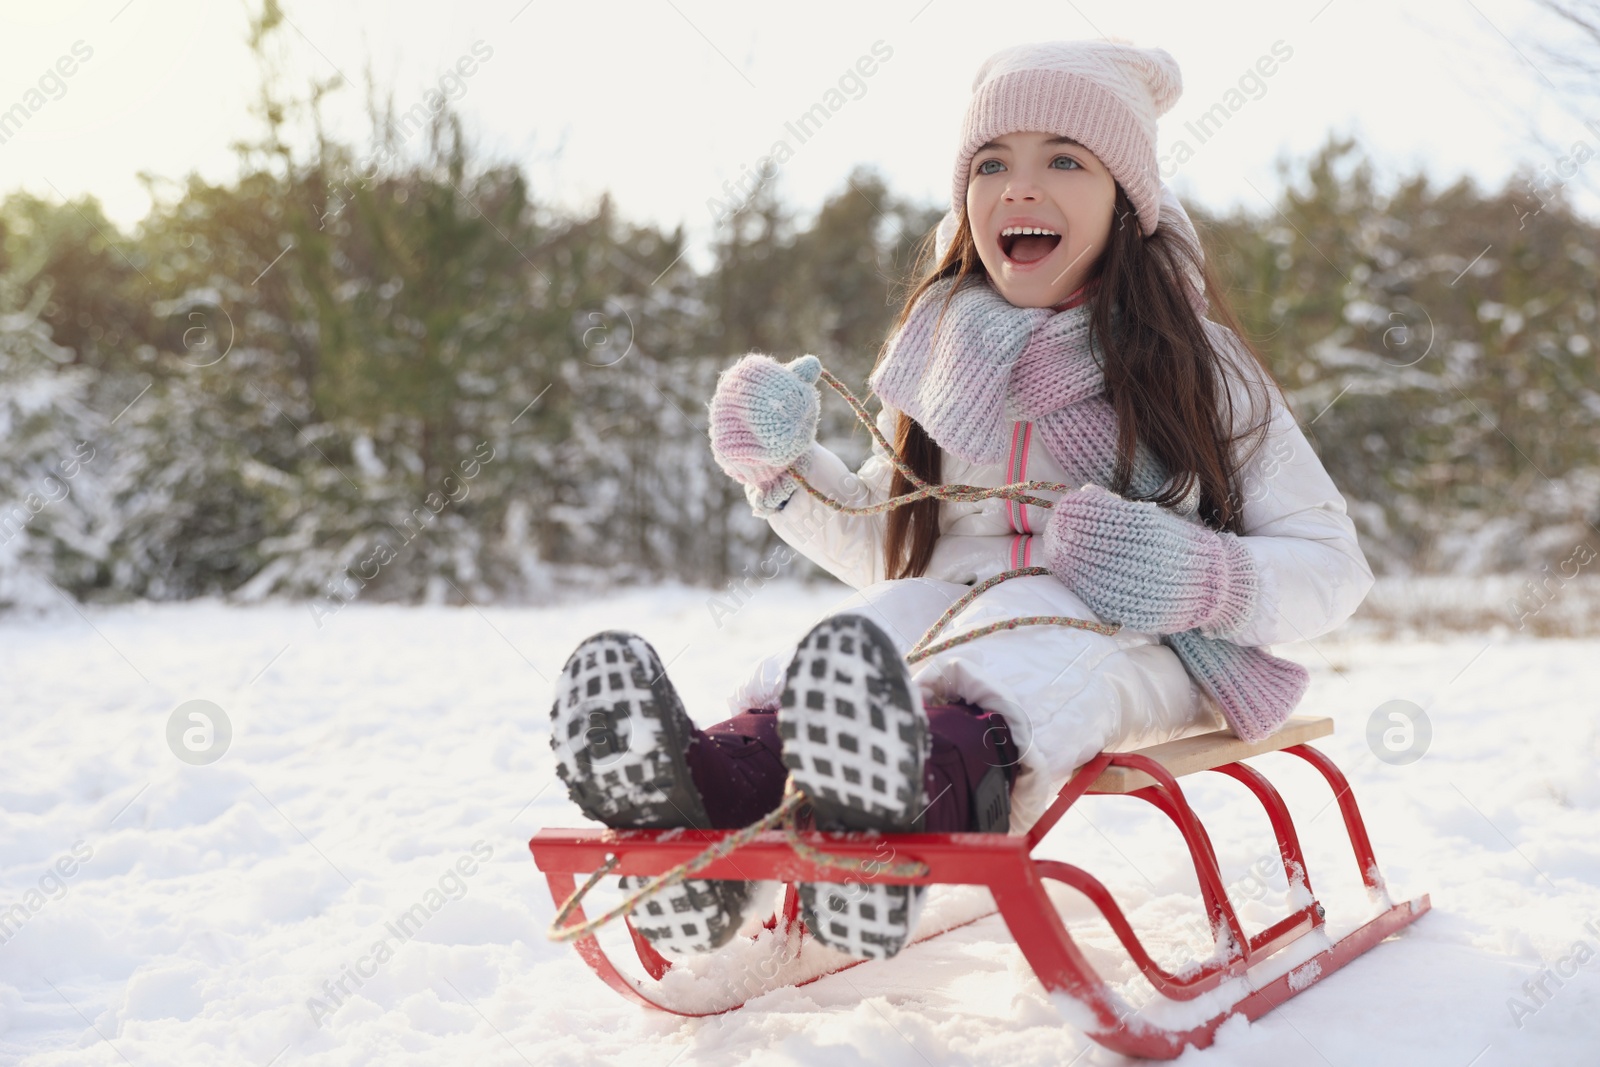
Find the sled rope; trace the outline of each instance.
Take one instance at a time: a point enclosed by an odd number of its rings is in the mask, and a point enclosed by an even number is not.
[[[803,798],[798,792],[786,792],[782,802],[774,810],[738,832],[716,843],[689,860],[670,869],[625,897],[621,902],[602,914],[573,925],[566,925],[568,917],[600,880],[614,869],[621,859],[613,853],[561,906],[549,927],[548,936],[553,941],[568,941],[590,934],[621,916],[633,911],[636,906],[683,882],[716,860],[731,854],[780,821],[787,821]]]
[[[1108,624],[1062,616],[1020,616],[987,624],[935,644],[929,644],[933,637],[953,618],[979,595],[1005,580],[1017,577],[1050,574],[1049,569],[1042,567],[1027,567],[1006,571],[987,579],[962,596],[934,623],[905,656],[906,662],[912,664],[968,641],[997,632],[1029,625],[1063,625],[1111,636],[1118,632],[1121,624]]]
[[[625,914],[631,913],[640,904],[685,881],[718,859],[724,858],[750,843],[759,834],[779,824],[792,850],[803,859],[820,866],[873,876],[884,872],[893,877],[920,877],[929,874],[929,866],[919,861],[892,863],[843,857],[814,847],[802,840],[796,822],[797,809],[809,800],[790,777],[781,804],[759,820],[712,845],[694,857],[672,868],[640,887],[604,913],[576,924],[565,925],[571,914],[600,880],[615,869],[621,858],[613,854],[559,908],[547,931],[550,941],[564,942],[588,935]]]
[[[958,484],[931,484],[920,478],[881,433],[862,403],[840,379],[824,368],[819,376],[848,402],[855,414],[894,465],[918,489],[875,505],[852,506],[833,499],[814,487],[792,466],[787,470],[808,493],[832,509],[845,514],[861,515],[882,513],[928,497],[957,502],[972,502],[996,498],[1009,499],[1044,509],[1052,508],[1054,502],[1027,494],[1031,491],[1071,492],[1074,487],[1063,483],[1044,481],[1028,481],[990,488]]]
[[[790,778],[780,805],[760,819],[642,885],[605,913],[568,926],[570,915],[600,880],[613,871],[621,860],[614,854],[565,900],[549,926],[548,938],[562,943],[588,935],[751,842],[758,835],[779,824],[793,852],[815,865],[870,876],[883,871],[894,877],[922,877],[930,871],[926,864],[916,861],[890,863],[841,857],[804,843],[796,826],[796,811],[807,799]],[[879,514],[925,498],[963,502],[1002,498],[1050,510],[1054,502],[1029,494],[1040,491],[1071,493],[1073,486],[1050,481],[1028,481],[990,488],[957,484],[931,484],[920,478],[883,435],[861,402],[841,380],[824,368],[819,376],[844,399],[893,464],[916,488],[912,491],[874,505],[854,506],[837,501],[812,485],[792,466],[787,470],[807,492],[833,510],[850,515]],[[1050,574],[1046,567],[1026,567],[1007,570],[982,581],[957,600],[922,636],[904,657],[909,665],[956,646],[996,632],[1034,625],[1061,625],[1111,636],[1122,626],[1062,616],[1021,616],[990,623],[935,643],[936,634],[979,595],[998,584],[1012,578]]]
[[[1030,491],[1072,492],[1072,486],[1057,482],[1029,481],[991,488],[957,484],[933,485],[920,478],[883,435],[861,402],[841,380],[824,368],[819,376],[848,403],[859,422],[863,424],[893,464],[915,486],[915,490],[873,505],[853,506],[834,499],[812,485],[792,466],[787,470],[808,493],[832,509],[844,514],[861,515],[882,513],[925,498],[963,502],[1002,498],[1046,509],[1052,508],[1055,502],[1030,495]],[[905,656],[908,665],[991,633],[1034,625],[1060,625],[1112,636],[1121,629],[1121,624],[1096,622],[1064,616],[1021,616],[987,624],[934,644],[934,636],[980,594],[1010,578],[1050,574],[1044,566],[1008,569],[983,581],[961,597],[922,636]]]

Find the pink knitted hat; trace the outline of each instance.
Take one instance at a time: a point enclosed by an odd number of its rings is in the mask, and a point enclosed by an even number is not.
[[[996,137],[1015,132],[1043,131],[1076,139],[1095,154],[1127,193],[1146,237],[1156,230],[1160,214],[1161,190],[1156,151],[1158,117],[1170,110],[1182,93],[1182,77],[1176,61],[1165,49],[1139,47],[1112,40],[1075,40],[1018,45],[996,52],[979,67],[963,123],[952,188],[952,208],[958,217],[964,210],[970,164],[979,147]]]

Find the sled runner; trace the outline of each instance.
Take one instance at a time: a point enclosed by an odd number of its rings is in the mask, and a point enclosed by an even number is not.
[[[871,864],[885,852],[903,862],[880,868],[871,878],[892,883],[986,886],[995,906],[981,916],[999,914],[1044,988],[1077,1002],[1085,1031],[1099,1043],[1122,1054],[1170,1060],[1188,1046],[1207,1047],[1219,1025],[1236,1014],[1255,1020],[1408,925],[1431,907],[1428,896],[1390,904],[1360,812],[1345,776],[1328,757],[1307,742],[1332,733],[1332,719],[1295,717],[1265,741],[1245,742],[1227,730],[1189,737],[1131,752],[1103,752],[1078,769],[1028,834],[893,834],[786,831],[612,830],[542,830],[530,840],[530,850],[570,931],[585,922],[575,876],[598,872],[655,877],[697,859],[704,862],[709,846],[726,845],[695,871],[695,877],[786,882],[778,912],[765,924],[787,951],[806,937],[799,913],[796,883],[859,880],[843,863]],[[1073,804],[1086,795],[1128,795],[1146,801],[1172,819],[1189,849],[1216,949],[1208,959],[1168,972],[1151,957],[1106,886],[1085,870],[1063,861],[1034,856],[1035,849]],[[1206,770],[1237,779],[1258,799],[1270,820],[1293,900],[1302,905],[1262,931],[1247,933],[1228,898],[1210,838],[1176,779]],[[1361,877],[1372,898],[1387,906],[1375,917],[1333,943],[1323,933],[1325,911],[1312,890],[1295,825],[1280,794],[1245,758],[1278,751],[1303,759],[1325,779],[1337,802]],[[1165,1028],[1135,1014],[1089,963],[1045,890],[1049,879],[1079,891],[1099,911],[1141,974],[1163,999],[1182,1003],[1216,990],[1215,1005],[1187,1027]],[[638,1004],[686,1016],[721,1014],[742,1007],[744,998],[699,1011],[674,1008],[662,995],[662,982],[674,966],[629,925],[632,944],[648,979],[631,978],[620,971],[590,929],[573,939],[580,956],[608,986]],[[800,984],[866,961],[849,960]],[[923,932],[919,942],[949,931]]]

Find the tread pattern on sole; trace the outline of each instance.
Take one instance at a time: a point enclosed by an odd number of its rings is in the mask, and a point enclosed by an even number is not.
[[[925,887],[851,881],[843,883],[803,883],[799,889],[802,911],[807,927],[817,939],[856,958],[887,958],[897,954],[909,940],[920,914],[925,896]]]
[[[922,772],[931,742],[927,721],[901,656],[881,629],[863,615],[835,615],[818,624],[800,643],[789,666],[778,713],[784,763],[817,808],[818,825],[833,829],[873,829],[908,828],[924,806]]]
[[[876,830],[900,832],[912,829],[925,807],[923,772],[931,743],[927,717],[902,657],[886,634],[864,615],[842,614],[822,620],[800,643],[789,666],[777,716],[785,763],[795,782],[810,798],[818,830]],[[921,907],[926,887],[875,883],[868,880],[800,885],[801,906],[807,927],[817,939],[860,959],[894,956],[909,939]]]
[[[551,712],[551,744],[559,775],[572,799],[588,817],[614,828],[709,828],[710,822],[684,756],[693,726],[653,647],[640,636],[623,631],[604,631],[583,641],[563,666]],[[754,886],[750,881],[687,880],[642,903],[631,913],[636,929],[659,949],[679,954],[716,949],[736,934]],[[619,889],[629,893],[649,880],[625,875],[617,880]]]
[[[616,828],[708,827],[709,822],[684,755],[693,727],[653,648],[640,636],[622,631],[605,631],[587,638],[569,657],[557,682],[551,713],[551,746],[560,776],[573,800],[590,818]]]
[[[745,881],[689,879],[640,904],[630,916],[634,927],[658,949],[679,954],[711,951],[723,945],[737,933],[756,883]],[[651,880],[643,876],[622,876],[618,887],[626,892],[639,888]]]

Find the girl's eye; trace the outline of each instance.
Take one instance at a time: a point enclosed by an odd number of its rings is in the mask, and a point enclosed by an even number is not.
[[[1005,167],[999,159],[990,158],[982,161],[976,165],[975,173],[985,175],[998,173]],[[1081,163],[1069,156],[1062,155],[1053,158],[1050,164],[1052,168],[1065,170],[1084,169]]]

